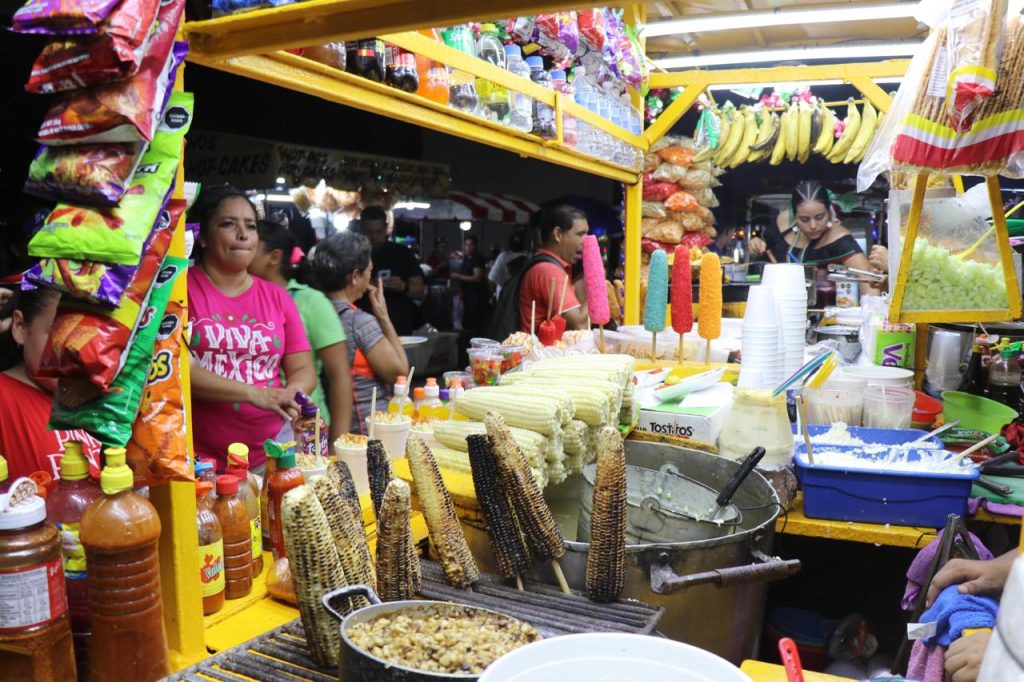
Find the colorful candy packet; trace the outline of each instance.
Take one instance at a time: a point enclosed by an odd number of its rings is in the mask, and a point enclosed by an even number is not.
[[[137,485],[157,485],[171,480],[190,481],[194,479],[188,453],[186,430],[186,416],[181,384],[180,361],[183,330],[187,323],[185,309],[177,302],[171,299],[160,324],[139,411],[132,428],[131,438],[127,446],[127,460],[134,472]]]
[[[150,244],[118,307],[113,310],[105,310],[92,306],[68,301],[62,302],[50,331],[50,335],[40,360],[39,375],[46,377],[86,379],[102,390],[108,390],[128,358],[123,352],[137,331],[147,302],[147,298],[169,247],[173,229],[160,230]],[[172,212],[180,216],[182,210],[181,201],[172,201]]]
[[[116,206],[132,181],[136,169],[146,148],[146,142],[137,143],[57,146],[41,146],[29,169],[28,178],[24,187],[25,192],[44,199],[73,202],[96,206]]]
[[[181,20],[185,0],[171,0],[160,8],[153,34],[138,72],[130,79],[94,88],[80,89],[66,93],[51,107],[44,118],[39,131],[39,142],[52,145],[110,142],[134,142],[151,140],[175,78],[176,71],[187,52],[187,43],[175,43],[174,39]]]
[[[128,189],[117,207],[106,209],[95,209],[69,204],[59,204],[48,217],[43,227],[29,242],[29,255],[40,258],[59,258],[131,265],[137,264],[146,238],[157,218],[174,180],[181,157],[183,139],[192,121],[193,96],[189,93],[176,92],[172,95],[159,129],[145,152]]]
[[[92,34],[97,32],[99,26],[118,4],[119,0],[30,0],[13,14],[11,30],[20,33],[58,34]]]
[[[83,429],[107,446],[124,447],[132,436],[132,424],[138,411],[147,380],[157,338],[176,277],[187,269],[188,260],[169,256],[164,261],[153,283],[147,304],[142,311],[138,332],[125,353],[127,357],[124,367],[105,393],[86,380],[62,378],[59,383],[51,414],[49,429]]]
[[[47,44],[35,61],[25,88],[29,93],[44,94],[96,86],[132,77],[138,72],[153,30],[159,4],[158,0],[122,0],[94,35],[60,39]]]
[[[100,263],[87,261],[83,262],[63,259],[43,259],[24,273],[23,286],[44,287],[56,289],[80,301],[108,308],[116,308],[139,266]],[[144,254],[156,240],[167,240],[184,209],[184,202],[173,200],[160,213],[143,249]]]

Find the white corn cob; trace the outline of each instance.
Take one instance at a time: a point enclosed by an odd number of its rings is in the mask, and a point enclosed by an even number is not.
[[[573,420],[563,429],[563,440],[566,454],[572,456],[582,457],[585,453],[588,443],[588,429],[587,424],[579,420]]]
[[[382,502],[378,524],[376,553],[377,593],[382,601],[396,601],[413,599],[420,588],[422,576],[410,528],[411,496],[409,485],[400,479],[393,479],[386,487]],[[336,623],[333,629],[338,630]]]
[[[600,448],[598,452],[591,518],[592,527],[586,567],[585,585],[588,596],[595,601],[608,602],[617,600],[624,586],[625,574],[626,526],[626,504],[627,484],[623,443],[619,432],[611,427],[605,427],[600,436]]]
[[[573,418],[583,421],[592,426],[599,426],[610,423],[613,414],[617,419],[618,409],[614,413],[610,410],[613,403],[609,392],[602,391],[592,385],[583,385],[578,382],[565,382],[555,378],[544,378],[540,375],[523,374],[524,378],[507,384],[503,381],[502,385],[508,385],[525,392],[547,394],[551,389],[563,390],[571,396],[574,410]],[[605,382],[607,386],[612,386],[611,382]]]
[[[549,436],[560,433],[562,421],[558,411],[561,406],[560,401],[542,396],[529,396],[511,392],[512,387],[481,387],[468,390],[456,400],[456,409],[462,414],[476,420],[483,420],[488,411],[492,411],[503,416],[509,425],[530,430]],[[571,411],[566,419],[571,417]]]
[[[325,513],[348,584],[360,584],[372,587],[376,586],[376,575],[362,523],[353,516],[349,507],[332,481],[327,476],[318,476],[313,478],[310,484]],[[352,601],[353,608],[361,608],[369,604],[365,597],[355,597]]]
[[[471,469],[469,459],[467,453],[446,447],[441,447],[433,446],[431,451],[438,466],[442,469],[463,473],[470,473]]]
[[[561,442],[555,438],[524,429],[510,428],[513,437],[523,450],[532,466],[540,466],[545,459],[551,456],[560,456],[563,447]],[[470,435],[476,435],[487,433],[482,421],[451,420],[434,422],[434,436],[443,446],[465,452],[467,448],[466,438]]]
[[[285,545],[302,623],[313,658],[323,667],[337,668],[340,656],[340,636],[338,624],[323,608],[321,598],[327,592],[346,585],[346,579],[325,512],[310,486],[302,485],[287,492],[283,498],[281,518]]]
[[[541,372],[534,373],[528,372],[518,372],[504,375],[501,380],[501,385],[520,385],[548,387],[553,386],[562,387],[571,392],[577,411],[576,418],[583,419],[580,415],[580,402],[586,394],[596,394],[606,401],[610,415],[617,415],[621,408],[624,390],[622,385],[615,381],[589,377],[578,377],[568,383],[562,378]]]

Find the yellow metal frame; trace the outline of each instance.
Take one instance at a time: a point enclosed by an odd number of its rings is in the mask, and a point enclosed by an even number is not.
[[[1009,236],[997,177],[989,176],[985,180],[990,202],[993,212],[994,235],[999,249],[1001,266],[1006,284],[1008,307],[1001,309],[971,310],[957,310],[903,311],[903,303],[906,295],[907,279],[912,259],[914,242],[917,237],[929,174],[922,172],[916,175],[906,233],[903,239],[899,270],[890,303],[889,320],[917,323],[936,322],[993,322],[1019,319],[1022,314],[1022,301],[1018,293],[1018,284],[1009,243]]]

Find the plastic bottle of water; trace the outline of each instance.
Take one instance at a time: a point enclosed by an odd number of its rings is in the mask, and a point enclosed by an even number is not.
[[[563,114],[563,141],[566,146],[574,149],[578,143],[578,136],[577,121],[575,117],[567,114]],[[567,96],[569,99],[573,99],[574,91],[572,85],[567,81],[565,71],[563,70],[553,70],[551,73],[552,84],[555,91]]]
[[[576,103],[590,111],[596,113],[596,92],[587,79],[586,67],[580,66],[575,69],[575,77],[573,84],[575,91],[574,96]],[[594,128],[584,121],[577,121],[577,150],[596,157],[594,135]]]
[[[507,123],[510,109],[509,92],[505,87],[485,79],[477,78],[476,85],[481,115],[491,121],[502,123]],[[476,46],[478,58],[485,60],[502,69],[506,68],[506,60],[505,51],[499,39],[495,24],[486,23],[481,26],[481,32]]]
[[[554,139],[557,135],[556,126],[554,118],[555,114],[553,108],[543,102],[535,101],[533,114],[534,133],[544,139]],[[534,55],[526,58],[526,62],[530,69],[530,77],[533,82],[547,89],[553,89],[551,76],[543,67],[543,60],[541,56]]]
[[[533,122],[532,113],[533,103],[528,96],[514,91],[510,91],[511,106],[510,111],[509,125],[514,128],[527,133],[533,131]],[[523,60],[521,56],[521,48],[517,45],[506,45],[504,49],[506,60],[506,69],[516,75],[526,79],[530,79],[530,69]]]

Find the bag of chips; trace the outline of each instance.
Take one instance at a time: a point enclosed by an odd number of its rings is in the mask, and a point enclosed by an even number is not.
[[[123,0],[93,36],[72,38],[53,41],[45,46],[33,65],[26,88],[29,93],[44,94],[100,85],[132,77],[138,72],[156,19],[158,2],[154,0]]]
[[[153,282],[168,250],[173,229],[166,229],[158,232],[143,257],[119,305],[113,310],[104,310],[94,306],[70,302],[61,303],[40,361],[39,374],[45,377],[74,378],[85,379],[101,389],[108,390],[127,359],[123,352],[136,332]]]
[[[57,34],[89,34],[97,32],[98,27],[117,5],[120,0],[30,0],[13,14],[11,30],[20,33]]]
[[[642,196],[645,201],[664,201],[680,190],[679,186],[672,182],[664,181],[656,181],[644,184]]]
[[[690,193],[683,191],[679,191],[674,193],[665,200],[665,207],[671,211],[680,211],[691,212],[695,210],[699,204],[697,199]]]
[[[184,0],[170,0],[158,13],[156,26],[137,74],[130,79],[94,88],[76,90],[65,94],[49,109],[40,127],[39,142],[53,145],[110,142],[134,142],[151,140],[172,88],[177,68],[187,52],[187,43],[175,43],[174,39],[182,17]]]
[[[607,33],[604,11],[600,8],[579,9],[578,18],[579,34],[586,46],[599,53],[603,48]]]
[[[689,167],[692,164],[693,154],[692,150],[676,145],[672,145],[659,149],[656,153],[662,160],[668,164],[673,164],[679,166]]]
[[[658,218],[663,219],[669,217],[669,212],[665,207],[663,202],[659,201],[642,201],[642,217]]]
[[[138,263],[142,248],[174,181],[182,150],[182,141],[192,121],[192,94],[173,93],[159,130],[145,152],[128,189],[117,207],[106,209],[95,209],[69,204],[59,204],[48,217],[44,226],[29,242],[29,255],[40,258],[61,258],[133,265]]]
[[[32,285],[56,289],[78,300],[110,308],[116,308],[139,266],[121,265],[90,262],[80,262],[62,259],[43,259],[25,272],[25,281]],[[172,199],[160,215],[147,240],[142,253],[148,252],[154,241],[169,240],[174,227],[185,209],[185,201]]]
[[[132,436],[132,427],[147,381],[157,335],[164,320],[164,315],[176,277],[187,269],[187,259],[167,257],[153,283],[147,304],[142,311],[138,332],[126,353],[127,359],[123,369],[105,392],[83,379],[60,379],[52,409],[49,427],[53,429],[84,429],[106,446],[124,447]]]
[[[25,192],[48,200],[65,201],[97,206],[116,206],[128,187],[145,150],[145,142],[123,144],[53,146],[41,146],[29,169],[28,178],[24,187]]]
[[[171,299],[160,323],[139,410],[132,428],[131,438],[127,446],[127,461],[133,470],[137,485],[157,485],[171,480],[182,481],[194,481],[193,469],[189,461],[186,433],[186,420],[181,383],[180,364],[182,335],[186,321],[184,308],[177,302]]]

